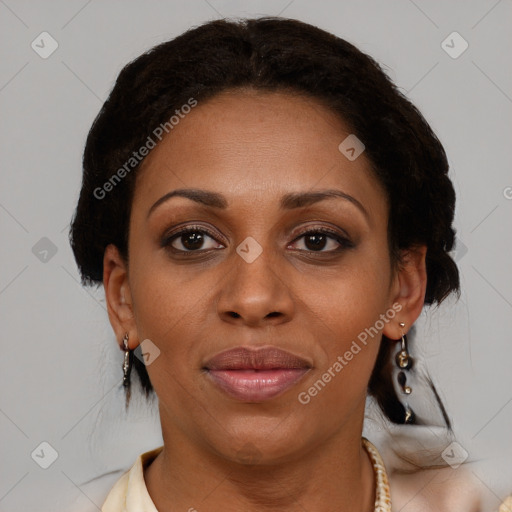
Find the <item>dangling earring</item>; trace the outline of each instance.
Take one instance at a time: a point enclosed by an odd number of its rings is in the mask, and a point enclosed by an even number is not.
[[[122,367],[123,371],[123,387],[130,387],[130,377],[132,362],[132,356],[133,356],[132,352],[128,347],[128,342],[129,336],[127,332],[123,338],[123,346],[125,351],[124,354],[124,359]]]
[[[123,385],[126,389],[126,408],[128,408],[128,404],[130,399],[131,392],[130,383],[130,375],[132,366],[133,356],[133,351],[129,349],[128,344],[129,334],[126,332],[123,338],[124,355],[124,359],[122,367],[123,371]]]
[[[406,323],[400,322],[399,325],[402,330],[400,351],[395,355],[395,361],[399,369],[397,380],[401,390],[407,396],[411,394],[412,388],[407,385],[407,378],[405,372],[411,369],[413,365],[413,359],[408,352],[407,347],[407,338],[403,331]],[[407,399],[406,400],[404,405],[405,409],[404,423],[410,424],[415,422],[415,414],[409,405]]]

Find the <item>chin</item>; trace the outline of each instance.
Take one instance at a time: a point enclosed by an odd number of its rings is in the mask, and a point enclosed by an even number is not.
[[[306,431],[307,427],[289,416],[277,417],[262,416],[258,417],[246,415],[242,418],[238,418],[234,421],[218,421],[226,428],[219,433],[216,440],[210,439],[210,443],[216,453],[225,459],[247,465],[275,465],[291,461],[308,450],[308,438],[312,445],[315,444]]]

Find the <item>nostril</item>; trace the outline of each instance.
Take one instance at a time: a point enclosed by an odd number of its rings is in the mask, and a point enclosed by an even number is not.
[[[241,316],[238,313],[234,312],[232,312],[228,313],[232,316],[231,317],[235,318],[239,318]]]

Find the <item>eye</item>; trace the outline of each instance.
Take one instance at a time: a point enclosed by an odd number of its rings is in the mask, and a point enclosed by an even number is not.
[[[187,227],[164,236],[161,242],[161,247],[168,247],[175,253],[196,253],[224,248],[224,246],[216,240],[216,235],[205,228],[201,226],[187,226]],[[332,253],[339,252],[345,248],[353,247],[352,242],[338,232],[323,227],[306,231],[296,238],[289,247],[301,251],[323,253]],[[299,245],[299,247],[293,247],[293,245]],[[298,243],[303,239],[302,243]]]
[[[300,236],[295,239],[293,243],[295,243],[303,238],[304,240],[302,244],[306,248],[299,247],[295,249],[316,252],[337,252],[347,247],[353,247],[353,245],[347,238],[336,232],[325,228],[317,228],[303,232]]]
[[[211,233],[203,227],[190,226],[170,235],[165,236],[161,243],[162,248],[169,246],[177,252],[196,252],[222,248],[225,247],[216,241],[213,234]]]

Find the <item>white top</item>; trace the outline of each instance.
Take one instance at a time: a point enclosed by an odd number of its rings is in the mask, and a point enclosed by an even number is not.
[[[494,496],[494,502],[484,495],[485,491],[478,481],[471,477],[471,473],[461,466],[455,470],[450,467],[439,470],[423,470],[413,474],[401,474],[388,471],[391,491],[392,510],[403,512],[445,512],[512,512],[512,495],[508,497],[498,509],[498,502]],[[144,478],[144,470],[162,450],[163,445],[139,456],[130,470],[126,471],[118,480],[110,491],[102,507],[100,512],[158,512],[148,492]]]
[[[139,456],[131,469],[123,474],[115,484],[109,493],[102,507],[101,512],[158,512],[148,492],[144,479],[144,468],[150,464],[162,450],[163,445],[153,450],[144,453]]]

